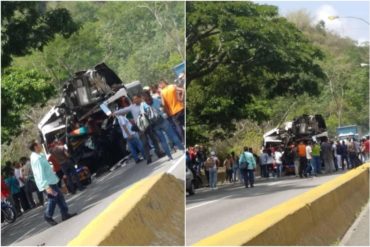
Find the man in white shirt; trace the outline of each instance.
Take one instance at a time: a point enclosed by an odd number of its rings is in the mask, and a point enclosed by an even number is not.
[[[277,167],[277,177],[281,177],[282,169],[282,158],[283,154],[281,149],[279,146],[278,148],[274,153],[274,157]]]
[[[310,175],[317,173],[315,172],[312,163],[312,145],[311,147],[312,143],[310,142],[309,141],[306,147],[306,152],[307,164],[307,168],[306,173]]]
[[[25,180],[23,176],[22,171],[21,163],[19,162],[15,162],[14,165],[14,174],[19,184],[21,196],[21,204],[24,211],[31,209],[30,203],[28,202],[26,194],[25,184]]]
[[[131,130],[132,126],[129,120],[124,116],[117,116],[117,118],[120,128],[121,128],[123,137],[126,139],[131,153],[136,163],[139,163],[141,160],[139,158],[136,150],[139,150],[146,160],[149,157],[146,157],[144,149],[142,143],[139,138],[138,133]]]
[[[164,156],[164,155],[161,149],[158,141],[152,128],[152,126],[150,126],[144,131],[138,132],[138,136],[140,139],[145,152],[145,154],[144,154],[147,158],[147,162],[151,164],[149,137],[154,147],[155,151],[155,152],[158,158],[160,158]],[[136,123],[139,116],[141,112],[141,107],[142,99],[140,95],[135,95],[133,98],[133,104],[118,110],[113,113],[114,116],[127,115],[130,111],[132,115],[135,123]]]

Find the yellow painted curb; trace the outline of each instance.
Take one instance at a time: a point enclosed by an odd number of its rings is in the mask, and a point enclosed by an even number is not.
[[[331,245],[341,237],[356,218],[356,214],[360,211],[362,206],[369,200],[369,170],[370,164],[365,164],[346,173],[303,194],[279,205],[271,209],[204,239],[194,244],[196,246],[225,246],[260,245]]]
[[[124,246],[166,245],[184,245],[184,186],[172,175],[163,173],[144,179],[136,183],[128,189],[114,201],[99,215],[83,229],[77,237],[67,244],[70,246],[115,246],[120,245]]]

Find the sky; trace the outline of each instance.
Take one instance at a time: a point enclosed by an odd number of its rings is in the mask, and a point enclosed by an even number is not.
[[[335,32],[344,37],[349,37],[361,43],[365,41],[369,41],[369,25],[357,19],[345,18],[341,18],[333,20],[328,20],[328,16],[335,16],[346,17],[348,16],[361,18],[369,22],[369,15],[370,1],[297,1],[272,1],[255,0],[256,3],[273,5],[278,6],[280,15],[286,16],[287,13],[305,9],[312,15],[314,24],[324,19],[327,29]]]

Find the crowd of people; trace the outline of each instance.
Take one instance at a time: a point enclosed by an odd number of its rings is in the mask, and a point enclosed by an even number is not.
[[[228,153],[221,164],[214,151],[208,152],[204,146],[200,145],[196,145],[187,149],[186,156],[186,161],[187,167],[193,174],[198,183],[202,185],[202,173],[204,172],[209,187],[213,189],[217,188],[217,169],[223,165],[225,173],[225,182],[232,183],[239,181],[247,187],[253,187],[255,174],[258,173],[262,178],[279,177],[291,174],[301,178],[318,176],[322,174],[329,174],[341,170],[348,170],[357,167],[369,159],[370,144],[369,137],[360,141],[354,139],[350,139],[339,141],[331,141],[329,138],[325,137],[319,141],[303,140],[287,145],[267,145],[262,147],[259,155],[255,154],[251,148],[247,147],[238,155],[234,152]],[[259,171],[255,170],[259,165]]]
[[[174,84],[170,84],[163,80],[154,86],[144,88],[142,92],[133,96],[131,101],[126,97],[119,98],[118,107],[111,115],[120,127],[122,132],[122,137],[125,139],[133,159],[138,163],[145,159],[148,165],[152,162],[150,150],[154,149],[158,159],[166,155],[169,160],[173,159],[170,149],[184,150],[184,83],[185,79],[183,73]],[[53,218],[55,207],[59,206],[62,216],[62,220],[66,220],[73,216],[77,213],[69,213],[67,204],[64,197],[65,193],[75,194],[77,190],[81,191],[85,189],[75,168],[75,161],[71,156],[66,145],[60,140],[56,140],[47,145],[48,157],[44,154],[42,145],[38,141],[34,140],[29,144],[30,158],[22,157],[18,162],[8,162],[2,170],[2,199],[7,198],[14,206],[18,215],[38,206],[44,206],[44,199],[48,201],[43,218],[51,225],[58,224]],[[37,195],[37,203],[34,199],[33,193]],[[66,191],[62,192],[65,184]]]
[[[230,183],[240,181],[244,184],[246,188],[250,187],[254,187],[255,173],[257,165],[257,161],[256,156],[253,152],[252,148],[248,147],[244,147],[243,151],[241,152],[239,156],[232,152],[228,154],[222,165],[225,169],[225,180]],[[221,163],[214,150],[208,154],[206,149],[204,146],[196,145],[193,147],[189,147],[186,152],[186,164],[188,169],[192,172],[194,177],[201,183],[201,171],[203,168],[209,187],[213,190],[217,190],[218,176],[218,171],[221,166]]]
[[[171,161],[172,157],[171,152],[171,147],[175,146],[178,150],[184,150],[183,142],[184,140],[184,89],[182,83],[169,85],[166,81],[162,81],[156,86],[148,87],[140,94],[134,95],[131,103],[126,97],[122,97],[117,110],[113,112],[112,116],[116,118],[122,131],[123,136],[126,140],[132,156],[138,164],[141,160],[138,155],[139,151],[142,157],[146,160],[149,165],[152,161],[149,151],[153,145],[156,155],[160,158],[166,155]]]
[[[278,153],[282,151],[282,148],[271,148],[264,151],[272,160],[277,165],[273,166],[264,162],[267,159],[261,160],[261,166],[265,166],[274,174],[280,174],[277,171],[281,169],[283,163],[287,171],[288,169],[293,167],[294,174],[302,178],[312,176],[317,176],[324,173],[327,174],[335,172],[339,170],[351,169],[360,165],[365,161],[369,159],[369,138],[360,140],[361,142],[351,139],[339,141],[334,141],[327,138],[322,138],[321,142],[305,141],[301,141],[297,143],[293,143],[285,148],[281,155]],[[276,158],[276,150],[277,150],[279,158]],[[265,172],[263,177],[267,177]]]

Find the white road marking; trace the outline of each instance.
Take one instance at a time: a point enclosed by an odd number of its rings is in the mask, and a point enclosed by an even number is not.
[[[285,182],[287,181],[279,181],[277,182],[266,183],[267,186],[271,186],[284,183]]]
[[[195,208],[201,207],[215,202],[228,198],[233,196],[234,195],[230,195],[228,196],[227,196],[214,200],[199,204],[192,207],[189,207],[185,209],[187,210],[191,210]]]

